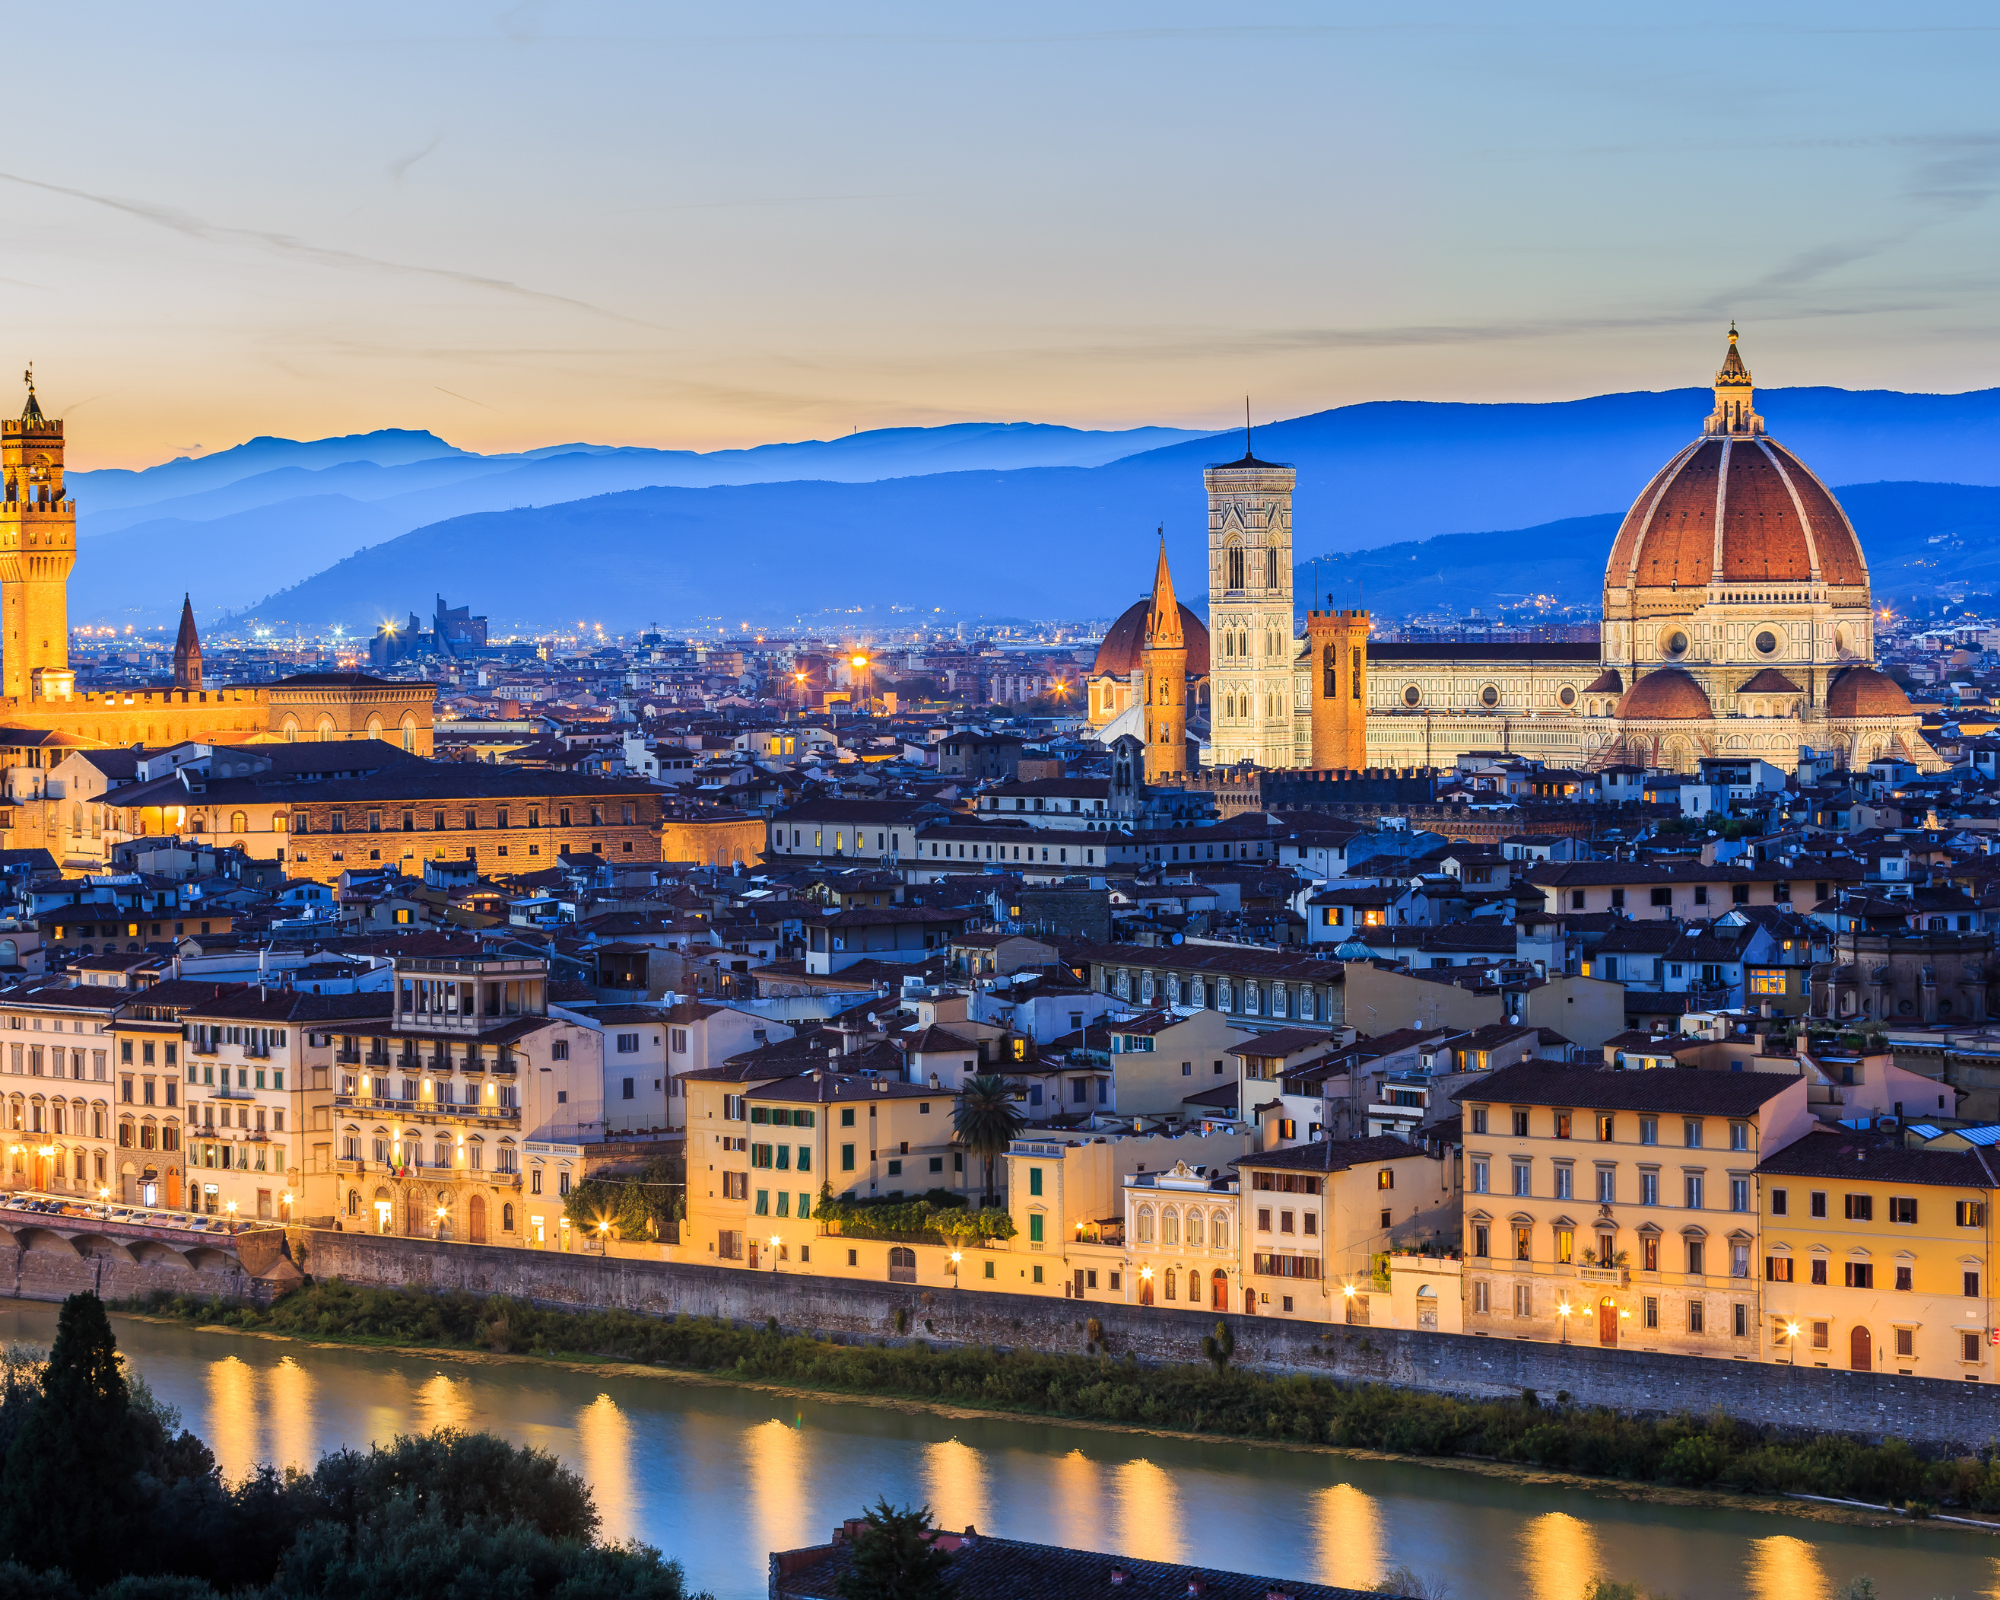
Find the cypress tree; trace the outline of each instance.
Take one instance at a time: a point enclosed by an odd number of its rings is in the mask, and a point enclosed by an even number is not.
[[[133,1505],[139,1443],[108,1317],[96,1294],[80,1293],[65,1300],[39,1397],[9,1449],[0,1482],[0,1551],[31,1569],[64,1569],[89,1586],[115,1575],[124,1555],[126,1524]]]

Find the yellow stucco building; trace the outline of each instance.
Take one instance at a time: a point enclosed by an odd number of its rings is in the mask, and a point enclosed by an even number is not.
[[[1992,1154],[1951,1136],[1918,1150],[1836,1127],[1814,1130],[1759,1164],[1763,1236],[1761,1356],[1765,1361],[1970,1381],[1993,1381],[1995,1353],[1992,1290]]]

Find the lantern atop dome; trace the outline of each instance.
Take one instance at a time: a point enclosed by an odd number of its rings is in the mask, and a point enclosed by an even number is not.
[[[1754,387],[1751,373],[1744,365],[1738,349],[1738,333],[1732,321],[1728,335],[1728,347],[1723,364],[1716,374],[1713,386],[1715,409],[1705,423],[1704,432],[1709,435],[1761,435],[1765,432],[1763,419],[1754,412]]]

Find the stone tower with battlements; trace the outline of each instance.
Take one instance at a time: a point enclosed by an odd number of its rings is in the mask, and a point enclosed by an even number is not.
[[[69,701],[75,678],[69,667],[66,585],[76,554],[75,507],[65,494],[63,422],[46,418],[38,405],[30,372],[26,404],[20,419],[0,421],[0,479],[4,479],[4,501],[0,501],[0,691],[12,702]]]
[[[1187,772],[1187,641],[1162,539],[1141,650],[1142,694],[1146,721],[1144,771],[1148,785],[1182,780]]]
[[[1211,764],[1222,766],[1248,761],[1267,768],[1294,768],[1293,666],[1297,650],[1293,632],[1292,509],[1295,469],[1255,458],[1246,430],[1246,451],[1242,459],[1205,468],[1208,509]]]
[[[1309,685],[1311,745],[1310,766],[1316,770],[1355,770],[1367,767],[1369,613],[1364,610],[1312,611],[1307,614],[1306,680]]]

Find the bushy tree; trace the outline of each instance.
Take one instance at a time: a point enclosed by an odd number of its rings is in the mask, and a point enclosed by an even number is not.
[[[322,1458],[310,1481],[319,1517],[353,1528],[396,1503],[406,1502],[420,1514],[435,1514],[454,1526],[474,1521],[524,1525],[550,1538],[588,1541],[595,1536],[600,1519],[587,1484],[553,1455],[528,1447],[516,1447],[491,1434],[444,1430],[421,1436],[397,1436],[389,1446],[373,1446],[366,1454],[347,1448]]]
[[[884,1497],[867,1514],[851,1543],[852,1570],[841,1577],[834,1587],[843,1600],[943,1600],[951,1593],[947,1572],[954,1558],[933,1543],[932,1514],[928,1505],[916,1508],[893,1508]]]
[[[141,1451],[106,1309],[94,1293],[70,1295],[61,1308],[57,1332],[36,1402],[10,1445],[0,1483],[0,1552],[30,1568],[66,1568],[80,1581],[93,1585],[116,1575],[124,1555]]]
[[[552,1537],[522,1523],[498,1524],[480,1519],[457,1523],[436,1510],[420,1511],[411,1498],[401,1497],[353,1529],[336,1522],[315,1523],[303,1531],[266,1593],[266,1600],[410,1600],[493,1600],[494,1596],[556,1596],[563,1600],[687,1600],[682,1570],[646,1546],[599,1546],[576,1539]]]

